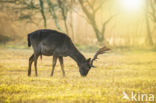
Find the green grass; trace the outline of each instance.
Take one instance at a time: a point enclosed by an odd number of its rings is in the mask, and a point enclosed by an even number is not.
[[[30,77],[27,76],[28,60],[32,53],[32,49],[22,49],[0,48],[0,103],[97,103],[101,102],[102,103],[130,103],[130,101],[122,100],[122,96],[123,96],[122,92],[125,91],[130,94],[133,91],[137,93],[152,93],[156,95],[156,52],[152,51],[138,51],[140,50],[134,51],[135,50],[127,51],[119,51],[113,50],[112,52],[99,56],[99,58],[94,64],[98,67],[94,69],[91,69],[87,77],[81,77],[79,73],[78,68],[76,64],[72,59],[67,57],[64,61],[65,65],[66,77],[63,77],[60,67],[58,63],[55,69],[54,76],[50,77],[52,58],[43,56],[43,59],[38,61],[38,72],[39,76],[35,78],[34,67],[32,69],[32,76]],[[91,53],[82,53],[87,57],[91,57],[95,54]]]

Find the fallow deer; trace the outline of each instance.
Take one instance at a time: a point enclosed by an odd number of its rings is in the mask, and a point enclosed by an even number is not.
[[[91,67],[95,67],[93,65],[94,60],[96,60],[98,55],[101,54],[102,54],[106,51],[110,50],[109,48],[105,47],[105,46],[97,51],[92,60],[91,58],[87,59],[86,59],[74,45],[71,39],[65,34],[54,30],[46,29],[41,29],[43,30],[38,30],[33,32],[29,34],[28,35],[28,45],[30,48],[31,44],[34,51],[34,52],[30,58],[29,59],[28,77],[29,76],[31,75],[31,66],[34,61],[35,72],[36,76],[38,75],[37,72],[37,61],[38,57],[43,55],[48,56],[53,56],[53,62],[52,67],[51,76],[53,76],[54,70],[57,60],[58,58],[60,63],[63,76],[65,76],[64,66],[63,61],[63,57],[69,56],[70,57],[75,60],[79,68],[79,73],[80,71],[81,76],[86,76],[91,68]]]

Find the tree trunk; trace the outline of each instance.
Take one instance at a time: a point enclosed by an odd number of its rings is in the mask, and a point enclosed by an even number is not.
[[[66,1],[64,0],[65,1],[57,0],[60,10],[61,8],[61,13],[63,17],[64,24],[66,32],[68,35],[68,31],[67,18],[67,14],[66,9],[67,9],[64,4]]]
[[[60,25],[59,25],[57,16],[54,9],[54,6],[50,0],[47,0],[48,5],[49,7],[49,11],[55,22],[55,24],[58,30],[63,31]]]
[[[101,33],[98,29],[96,25],[92,25],[92,29],[93,28],[96,35],[96,37],[98,41],[99,43],[100,41],[100,43],[104,41],[104,33]]]
[[[70,16],[70,25],[69,23],[71,30],[73,43],[75,40],[75,39],[73,27],[73,11],[71,9]],[[73,0],[71,0],[71,7],[73,10]]]
[[[42,15],[44,22],[44,26],[46,29],[47,24],[46,23],[46,19],[44,11],[44,5],[42,0],[39,0],[40,4],[40,11]]]
[[[147,15],[146,15],[145,19],[146,17],[146,27],[147,31],[146,42],[148,45],[153,45],[153,42],[151,33],[150,29],[150,25]]]
[[[152,34],[150,30],[150,23],[148,17],[148,1],[146,0],[146,4],[145,15],[146,26],[147,32],[146,40],[145,41],[147,44],[152,46],[153,45]]]

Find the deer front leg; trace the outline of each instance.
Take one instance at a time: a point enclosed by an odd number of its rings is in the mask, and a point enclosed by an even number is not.
[[[63,76],[65,76],[64,65],[63,61],[63,57],[59,57],[59,61],[61,66],[61,71],[62,69]]]
[[[57,61],[57,56],[53,56],[53,62],[52,67],[51,76],[53,76],[54,71]]]
[[[36,76],[38,76],[37,71],[37,63],[38,55],[34,55],[34,62],[35,72]]]
[[[31,74],[31,66],[34,60],[34,53],[29,59],[29,65],[28,72],[28,76],[32,75]]]

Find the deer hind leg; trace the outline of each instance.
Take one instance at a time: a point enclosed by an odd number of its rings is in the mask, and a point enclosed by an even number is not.
[[[61,71],[62,69],[63,76],[65,76],[64,65],[63,61],[63,57],[59,57],[59,61],[61,66]]]
[[[57,56],[53,56],[53,62],[52,67],[51,76],[53,76],[54,71],[57,61]]]
[[[29,59],[29,65],[28,72],[28,76],[32,75],[31,74],[31,66],[34,60],[34,54],[32,54],[32,55]]]
[[[36,76],[38,76],[37,71],[37,60],[39,56],[40,55],[36,55],[35,53],[34,58],[34,62],[35,72]]]

